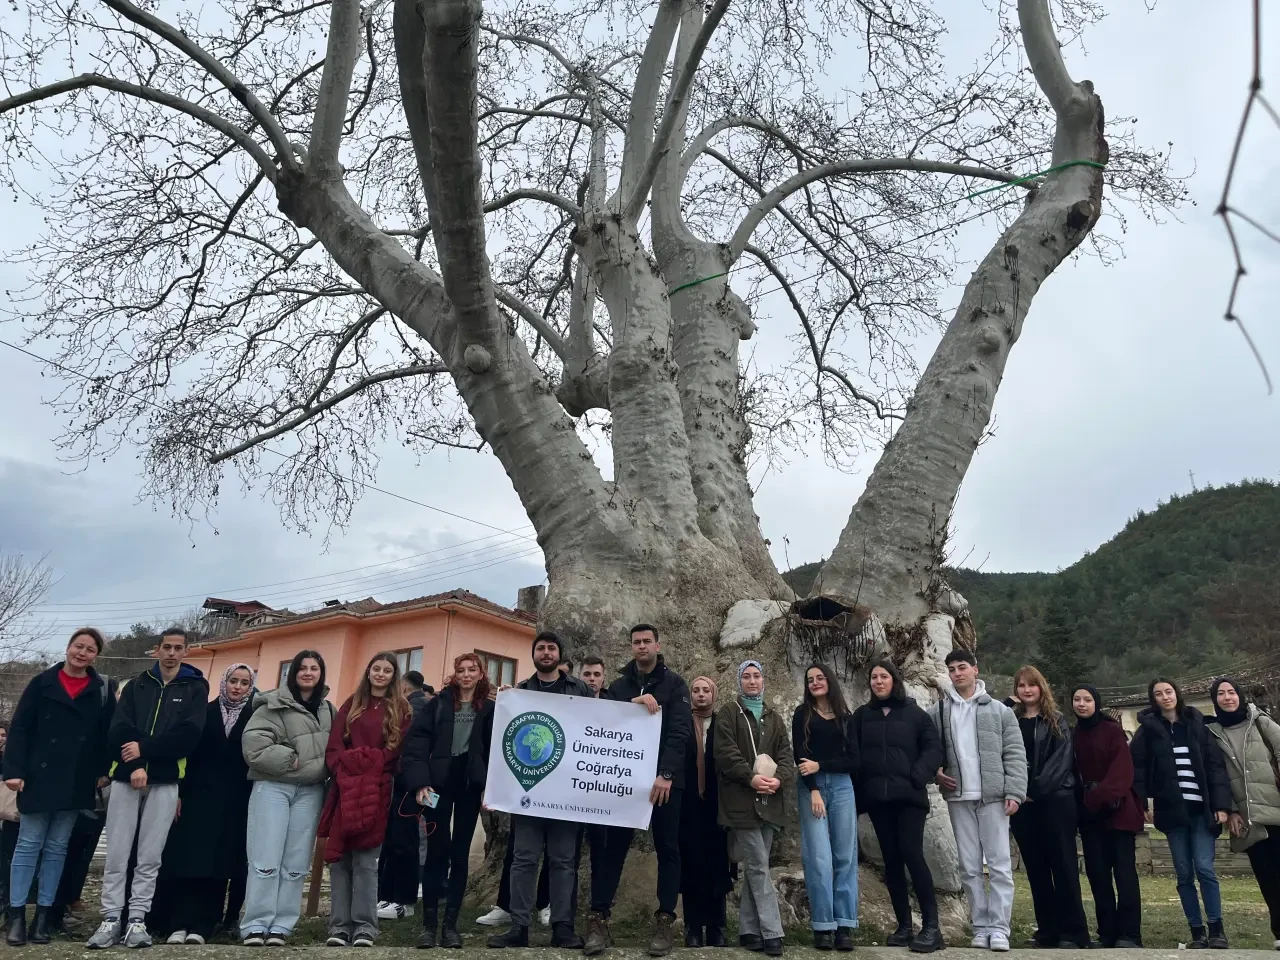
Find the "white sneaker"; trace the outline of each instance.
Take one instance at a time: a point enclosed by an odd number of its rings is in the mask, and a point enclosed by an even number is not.
[[[1008,952],[1010,949],[1010,943],[1008,937],[1001,933],[993,933],[990,937],[989,946],[991,951],[996,952]]]
[[[126,927],[122,943],[126,948],[133,949],[148,948],[152,946],[152,939],[143,920],[139,919],[130,919]]]
[[[980,934],[974,936],[971,941],[971,947],[974,949],[988,950],[991,946],[991,937],[986,934]]]
[[[408,917],[412,917],[414,913],[414,909],[412,905],[406,905],[389,902],[384,902],[379,904],[377,912],[377,917],[384,920],[401,919]]]
[[[185,944],[187,941],[187,932],[182,930],[174,932],[167,938],[166,943],[170,945],[176,945]]]
[[[504,926],[510,924],[511,918],[509,912],[495,905],[490,911],[477,919],[475,923],[485,926]]]
[[[549,905],[538,911],[538,921],[540,925],[545,927],[550,926],[551,909]]]
[[[189,945],[204,945],[206,942],[204,937],[196,933],[188,933],[184,942]]]
[[[104,919],[86,945],[90,949],[107,949],[113,947],[119,942],[121,934],[121,924],[119,920],[113,919]]]

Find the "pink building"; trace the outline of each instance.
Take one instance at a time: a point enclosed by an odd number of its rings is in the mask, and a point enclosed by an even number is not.
[[[477,652],[485,662],[493,684],[514,683],[533,674],[531,651],[537,615],[522,609],[508,609],[462,589],[384,605],[372,599],[330,605],[310,613],[265,619],[259,624],[246,626],[227,640],[215,640],[193,647],[185,660],[203,671],[211,683],[211,696],[216,696],[219,676],[231,663],[245,662],[257,670],[257,688],[270,691],[283,683],[286,668],[298,650],[316,649],[324,658],[331,701],[340,703],[353,693],[370,658],[380,651],[395,651],[403,671],[417,670],[438,690],[451,670],[454,657],[465,652]],[[521,594],[537,597],[538,591],[528,590]]]

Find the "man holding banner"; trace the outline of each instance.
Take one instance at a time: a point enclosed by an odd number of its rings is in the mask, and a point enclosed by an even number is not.
[[[633,659],[600,697],[639,705],[661,718],[656,774],[648,794],[652,809],[649,823],[657,856],[657,908],[655,933],[647,949],[650,956],[665,956],[673,949],[675,912],[680,889],[680,860],[679,827],[686,752],[692,733],[692,713],[688,686],[682,678],[664,664],[657,628],[649,624],[638,624],[629,631]],[[592,851],[591,905],[585,948],[585,956],[596,956],[611,944],[608,921],[634,831],[630,825],[617,825],[617,820],[607,828],[602,851]]]
[[[500,695],[495,709],[494,746],[490,753],[489,807],[511,812],[514,850],[511,872],[511,928],[487,941],[490,948],[527,947],[538,876],[539,859],[544,850],[550,866],[549,888],[553,947],[580,949],[584,943],[573,927],[573,892],[576,881],[579,819],[571,813],[559,813],[549,800],[535,805],[530,791],[553,773],[565,754],[564,726],[556,718],[559,708],[551,704],[510,717],[505,708],[520,690],[544,695],[535,700],[549,700],[547,694],[590,699],[592,691],[579,679],[558,669],[563,657],[561,641],[556,634],[545,630],[536,636],[532,653],[536,674]],[[549,816],[532,816],[519,811],[545,807]],[[514,780],[525,793],[513,798],[510,786]]]

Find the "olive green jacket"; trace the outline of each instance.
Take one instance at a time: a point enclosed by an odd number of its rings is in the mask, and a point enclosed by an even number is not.
[[[296,700],[286,685],[265,694],[257,700],[253,714],[245,728],[242,740],[243,754],[249,768],[249,779],[304,785],[324,783],[328,777],[325,759],[325,753],[335,712],[332,704],[325,700],[315,716]],[[323,697],[328,691],[327,687],[318,693]]]
[[[1248,708],[1248,718],[1245,722],[1244,756],[1237,756],[1232,744],[1221,724],[1209,721],[1207,728],[1217,740],[1226,761],[1232,795],[1238,812],[1244,819],[1248,829],[1243,837],[1231,837],[1232,850],[1239,852],[1266,837],[1268,829],[1280,829],[1280,789],[1277,785],[1277,763],[1280,759],[1280,725],[1251,704]]]
[[[749,829],[765,822],[782,827],[786,817],[785,806],[793,788],[796,774],[788,728],[782,717],[766,704],[759,722],[737,698],[717,711],[713,746],[719,789],[718,823],[723,827]],[[777,764],[776,777],[782,782],[778,791],[771,795],[757,794],[751,785],[756,754],[768,754]]]

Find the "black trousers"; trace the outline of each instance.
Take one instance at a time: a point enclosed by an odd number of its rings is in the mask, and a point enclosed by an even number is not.
[[[1267,826],[1268,837],[1248,848],[1247,853],[1261,892],[1269,910],[1271,927],[1273,938],[1280,941],[1280,827]]]
[[[247,868],[244,875],[232,880],[221,878],[181,878],[174,881],[175,901],[173,905],[172,924],[175,930],[182,930],[200,935],[207,941],[215,935],[219,927],[233,923],[237,925],[243,904],[247,877]]]
[[[1135,856],[1136,835],[1129,832],[1108,829],[1100,825],[1081,824],[1080,831],[1086,873],[1095,903],[1099,939],[1107,947],[1113,946],[1117,940],[1126,940],[1142,945],[1141,896]]]
[[[1026,802],[1011,819],[1011,829],[1020,853],[1023,871],[1030,887],[1038,930],[1036,938],[1039,945],[1052,947],[1065,940],[1086,949],[1091,941],[1082,903],[1076,849],[1076,803],[1074,794],[1066,793]]]
[[[0,911],[5,911],[6,917],[9,904],[10,876],[12,855],[15,849],[20,826],[19,822],[5,820],[0,826]]]
[[[680,862],[679,827],[681,808],[681,788],[672,787],[667,803],[653,808],[650,827],[657,856],[657,896],[659,912],[675,916],[680,889]],[[634,832],[632,828],[608,826],[599,853],[592,847],[591,909],[608,917],[615,898]]]
[[[912,921],[907,879],[909,873],[925,926],[937,926],[939,916],[934,883],[924,855],[924,829],[929,811],[920,807],[896,805],[871,807],[868,811],[883,857],[886,883],[898,925],[910,927]]]
[[[482,791],[479,787],[468,784],[466,778],[466,754],[453,759],[448,783],[438,788],[440,799],[435,809],[427,811],[429,830],[427,855],[422,874],[423,890],[424,924],[428,922],[426,914],[434,911],[447,876],[446,911],[456,913],[461,907],[468,877],[469,852],[481,806]]]
[[[409,905],[418,902],[419,886],[423,876],[423,868],[419,862],[419,832],[418,807],[414,798],[404,791],[397,790],[393,792],[385,836],[379,857],[378,870],[378,901]]]

